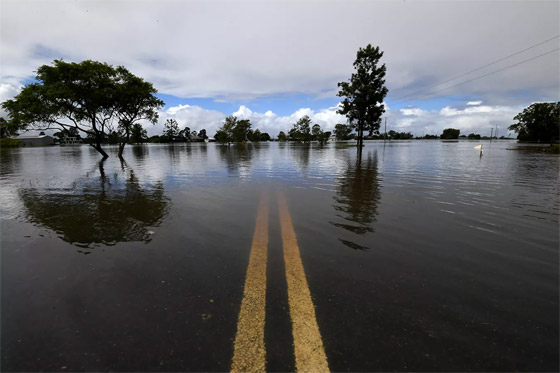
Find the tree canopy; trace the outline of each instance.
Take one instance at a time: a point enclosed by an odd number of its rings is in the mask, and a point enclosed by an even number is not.
[[[25,86],[15,98],[2,103],[2,107],[8,112],[14,127],[41,130],[54,128],[59,129],[74,128],[86,134],[91,144],[104,158],[108,157],[107,153],[102,149],[101,144],[109,135],[116,136],[119,143],[119,156],[122,156],[123,145],[130,140],[132,126],[142,120],[155,123],[158,117],[157,110],[165,104],[155,96],[156,90],[152,84],[132,74],[123,66],[114,67],[105,63],[88,60],[77,63],[68,63],[61,60],[54,60],[53,66],[43,65],[37,69],[36,82]]]
[[[352,132],[353,130],[351,125],[344,124],[340,123],[339,123],[335,125],[334,133],[338,141],[339,140],[348,140],[352,138]]]
[[[448,129],[444,129],[443,132],[440,137],[442,139],[458,139],[459,135],[460,135],[460,131],[459,129],[447,128]]]
[[[509,126],[509,130],[517,133],[519,141],[547,142],[558,141],[560,134],[560,102],[553,103],[534,103],[512,118],[518,122]]]
[[[306,115],[302,116],[297,122],[293,124],[293,128],[289,131],[288,135],[292,141],[293,140],[303,142],[307,142],[311,141],[312,137],[311,131],[312,123],[311,119]]]
[[[381,121],[381,117],[385,110],[382,104],[388,90],[385,86],[385,77],[386,69],[385,64],[379,66],[379,61],[384,53],[377,47],[373,47],[369,44],[364,48],[358,50],[356,59],[353,65],[355,70],[348,82],[342,82],[338,83],[339,91],[337,96],[345,98],[341,103],[341,109],[337,111],[340,114],[346,115],[350,124],[357,130],[358,136],[358,150],[361,151],[361,147],[363,143],[363,133],[365,129],[371,134],[378,131]]]
[[[238,118],[234,116],[229,116],[225,118],[224,123],[220,129],[219,128],[214,137],[218,142],[223,143],[242,142],[247,140],[249,135],[252,134],[251,127],[251,123],[249,119],[238,120]]]

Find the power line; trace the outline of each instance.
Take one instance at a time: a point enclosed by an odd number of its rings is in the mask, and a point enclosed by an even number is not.
[[[430,92],[433,93],[431,94],[446,90],[450,88],[465,84],[475,80],[483,78],[513,67],[517,66],[521,64],[544,56],[557,51],[560,50],[560,48],[555,48],[557,49],[552,50],[531,58],[517,63],[500,69],[472,79],[455,84],[435,91]]]
[[[475,69],[465,73],[456,76],[447,80],[427,87],[422,89],[397,98],[393,101],[400,101],[404,98],[423,92],[429,89],[446,83],[459,78],[465,76],[482,69],[500,62],[531,49],[546,43],[552,40],[556,39],[560,37],[559,35],[553,37],[539,43],[531,46],[519,51],[479,67]]]

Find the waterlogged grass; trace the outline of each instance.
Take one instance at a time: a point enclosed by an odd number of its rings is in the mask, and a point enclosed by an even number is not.
[[[556,144],[550,144],[552,145],[540,146],[526,146],[514,148],[510,148],[507,150],[512,150],[530,152],[537,153],[556,154],[560,154],[560,145]]]

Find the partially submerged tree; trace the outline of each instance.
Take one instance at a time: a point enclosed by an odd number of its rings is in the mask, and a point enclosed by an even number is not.
[[[447,128],[448,129],[444,129],[443,132],[440,137],[442,139],[458,139],[459,135],[460,135],[460,131],[459,129]]]
[[[173,142],[179,137],[180,133],[178,122],[174,119],[167,119],[165,124],[164,125],[163,136],[167,137],[168,141]]]
[[[9,113],[12,124],[21,128],[41,130],[50,129],[67,129],[74,128],[84,133],[89,142],[104,158],[109,157],[100,145],[113,132],[119,136],[119,143],[124,143],[119,149],[120,156],[125,143],[129,138],[132,125],[143,119],[154,123],[157,119],[157,110],[164,103],[153,95],[157,92],[150,83],[146,82],[130,73],[127,69],[121,66],[115,68],[105,63],[88,60],[77,63],[68,63],[61,60],[54,60],[53,66],[45,65],[38,68],[35,83],[28,84],[15,98],[2,103],[2,107]]]
[[[352,132],[353,130],[351,125],[344,124],[340,123],[339,123],[335,125],[334,133],[336,137],[337,140],[348,140],[352,138]]]
[[[509,130],[517,133],[519,141],[547,142],[558,141],[560,134],[560,102],[550,103],[535,103],[524,109],[521,113],[518,114],[513,118],[518,122],[509,126]]]
[[[312,122],[309,116],[305,115],[300,118],[297,122],[293,124],[293,128],[289,132],[289,137],[293,140],[303,142],[307,142],[311,141],[312,137],[311,132]]]
[[[367,47],[358,49],[357,57],[353,65],[355,70],[351,77],[349,82],[341,82],[337,84],[340,89],[338,93],[338,97],[345,97],[341,104],[342,108],[336,112],[347,116],[350,124],[357,130],[358,136],[358,151],[360,151],[363,144],[363,136],[364,130],[368,130],[370,134],[377,133],[381,122],[381,117],[385,110],[382,103],[389,90],[385,87],[385,77],[386,69],[385,64],[379,66],[379,61],[383,54],[378,47],[373,47],[369,44]]]
[[[138,123],[136,123],[132,126],[130,138],[130,143],[135,144],[142,144],[146,142],[148,138],[146,129],[145,129]]]
[[[238,120],[236,116],[229,116],[225,118],[224,124],[216,133],[214,137],[218,142],[223,143],[242,142],[248,139],[249,134],[252,134],[251,129],[251,124],[249,119]]]

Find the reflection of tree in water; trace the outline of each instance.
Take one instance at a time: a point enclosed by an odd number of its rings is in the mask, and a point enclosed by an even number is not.
[[[113,245],[119,242],[137,241],[150,242],[152,232],[149,228],[159,225],[168,211],[169,200],[164,194],[163,184],[159,182],[149,190],[141,186],[133,171],[123,163],[123,178],[116,174],[111,178],[106,177],[102,161],[99,165],[99,178],[86,177],[76,182],[81,188],[49,190],[39,190],[35,188],[28,188],[20,191],[20,196],[27,210],[27,217],[30,222],[52,229],[65,241],[81,247],[93,248],[97,244]]]
[[[137,159],[144,159],[149,153],[149,148],[147,145],[137,144],[138,145],[134,145],[131,147],[134,155]]]
[[[342,228],[358,235],[364,235],[374,231],[373,225],[377,211],[380,195],[376,153],[373,157],[368,153],[367,159],[362,159],[359,155],[354,164],[349,160],[344,177],[341,178],[334,198],[337,204],[333,205],[334,209],[342,214],[336,214],[346,221],[343,223],[331,222],[332,225]],[[344,244],[354,249],[369,249],[348,240],[338,239]]]
[[[302,144],[294,144],[291,149],[293,155],[296,162],[296,166],[299,168],[301,172],[305,174],[307,171],[309,166],[310,158],[311,144],[307,143]]]
[[[229,171],[233,173],[248,172],[251,165],[251,159],[255,150],[259,149],[251,144],[234,144],[230,146],[219,146],[219,153],[222,160],[226,165]]]
[[[0,148],[0,175],[5,176],[3,175],[8,175],[17,172],[20,166],[21,158],[21,149],[4,148]]]

